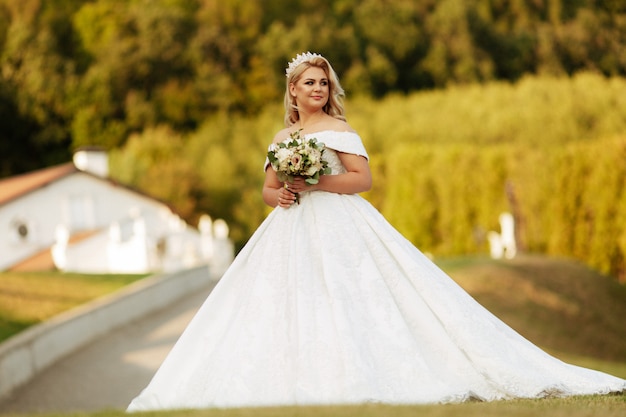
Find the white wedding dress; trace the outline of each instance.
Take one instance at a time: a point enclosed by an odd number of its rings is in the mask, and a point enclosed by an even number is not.
[[[472,399],[490,400],[618,392],[626,389],[626,381],[600,372],[570,365],[546,354],[487,311],[391,226],[373,206],[360,196],[315,191],[301,194],[299,204],[287,209],[275,208],[250,239],[186,329],[148,386],[129,404],[128,411],[189,408],[362,403],[375,402],[394,404],[456,402]],[[327,145],[326,157],[335,174],[344,172],[336,151],[368,156],[356,133],[325,131],[313,135]]]

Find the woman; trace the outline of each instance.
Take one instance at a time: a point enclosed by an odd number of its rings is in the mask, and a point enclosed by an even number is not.
[[[626,390],[626,381],[606,374],[566,364],[540,350],[483,308],[393,228],[368,202],[356,194],[372,186],[367,154],[357,133],[344,121],[342,100],[343,92],[329,61],[317,54],[306,53],[297,56],[287,68],[286,125],[273,139],[276,144],[297,131],[326,144],[325,155],[333,174],[321,176],[318,184],[308,186],[301,178],[284,184],[267,162],[263,198],[274,209],[247,243],[182,335],[146,389],[130,405],[128,410],[379,402],[395,404],[450,402],[609,393]]]

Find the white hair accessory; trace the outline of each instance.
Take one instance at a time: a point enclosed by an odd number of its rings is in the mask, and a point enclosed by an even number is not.
[[[321,58],[323,57],[320,54],[308,52],[299,54],[291,61],[286,69],[286,77],[288,77],[294,69],[298,66],[303,63],[311,60],[318,57]]]

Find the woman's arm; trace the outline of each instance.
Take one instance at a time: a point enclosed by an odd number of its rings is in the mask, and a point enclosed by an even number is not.
[[[280,206],[286,208],[292,205],[295,200],[295,194],[284,188],[284,183],[278,180],[276,173],[269,165],[267,166],[265,180],[262,194],[265,203],[271,207]]]
[[[338,156],[347,172],[343,174],[335,175],[321,175],[318,184],[307,186],[301,191],[320,190],[343,194],[354,194],[364,192],[370,190],[372,183],[371,173],[367,159],[365,157],[347,153],[338,152]]]

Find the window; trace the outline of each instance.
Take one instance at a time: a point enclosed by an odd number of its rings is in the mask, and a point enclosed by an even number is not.
[[[92,199],[88,196],[84,195],[71,195],[65,198],[64,221],[69,227],[71,231],[77,231],[89,229],[94,227],[94,207]]]
[[[34,241],[34,224],[26,219],[20,217],[12,220],[10,224],[10,239],[12,243],[26,243]]]

